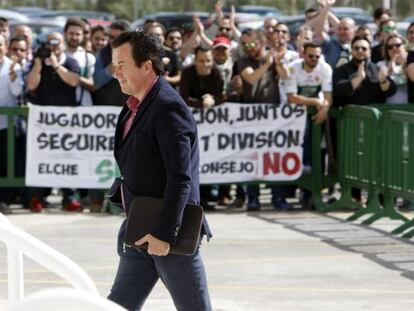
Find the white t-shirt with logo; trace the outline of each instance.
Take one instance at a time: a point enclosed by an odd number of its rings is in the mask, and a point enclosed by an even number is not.
[[[94,55],[90,53],[85,51],[82,47],[79,47],[76,52],[72,53],[66,51],[67,54],[78,62],[80,69],[80,75],[89,79],[93,78],[94,71],[96,59]],[[78,85],[76,89],[76,98],[78,103],[80,101],[82,106],[89,106],[93,105],[91,93],[86,89],[82,86]],[[83,93],[82,91],[83,88]]]
[[[310,72],[306,72],[304,68],[304,59],[298,59],[290,64],[288,67],[289,74],[289,78],[284,81],[286,94],[295,94],[310,97],[323,99],[323,92],[332,92],[332,69],[329,64],[320,60],[316,67]]]

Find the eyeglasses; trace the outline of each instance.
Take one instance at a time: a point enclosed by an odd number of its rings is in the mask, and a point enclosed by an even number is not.
[[[254,48],[258,45],[257,44],[256,42],[242,42],[242,46],[247,49]]]
[[[306,56],[307,58],[312,59],[319,59],[321,55],[318,55],[310,54]]]
[[[18,48],[11,48],[12,52],[26,52],[27,50],[28,49]]]
[[[391,44],[387,45],[387,49],[390,50],[395,49],[393,48],[397,48],[397,49],[401,47],[402,45],[402,43],[398,43],[394,44]]]
[[[382,30],[382,32],[387,33],[388,33],[392,32],[396,30],[396,27],[388,26],[384,26]]]
[[[232,30],[231,29],[230,27],[219,27],[219,31],[224,31],[228,32]]]
[[[355,51],[361,51],[365,52],[369,49],[367,47],[361,46],[354,46],[352,49]]]

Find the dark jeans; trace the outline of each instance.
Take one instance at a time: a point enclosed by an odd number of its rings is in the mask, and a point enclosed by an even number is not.
[[[207,311],[212,310],[208,291],[205,271],[201,256],[198,251],[192,256],[170,255],[163,257],[149,255],[146,252],[127,247],[123,251],[123,240],[126,220],[124,221],[120,229],[118,237],[118,252],[120,259],[117,274],[108,299],[117,303],[129,310],[140,310],[159,278],[166,286],[172,297],[177,310],[199,311]]]

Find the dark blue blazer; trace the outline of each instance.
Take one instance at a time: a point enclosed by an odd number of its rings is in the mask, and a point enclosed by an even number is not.
[[[123,178],[122,182],[127,213],[134,196],[146,196],[164,198],[164,206],[159,224],[152,230],[151,234],[159,239],[173,244],[181,225],[183,211],[186,203],[193,203],[198,204],[200,200],[199,187],[199,154],[197,128],[191,112],[183,100],[164,78],[160,77],[140,105],[129,132],[126,137],[122,140],[124,124],[131,112],[125,104],[118,118],[115,136],[114,154]],[[211,234],[206,220],[204,219],[204,232],[209,238]]]

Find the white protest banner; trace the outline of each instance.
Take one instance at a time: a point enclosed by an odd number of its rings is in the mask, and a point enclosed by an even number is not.
[[[108,188],[112,183],[117,170],[113,155],[115,128],[118,116],[121,108],[108,106],[74,107],[39,106],[31,105],[29,109],[27,147],[26,172],[26,186],[81,188]]]
[[[306,121],[306,109],[298,105],[283,105],[279,107],[272,104],[249,104],[225,103],[208,109],[194,109],[193,114],[198,127],[200,154],[200,181],[205,184],[214,183],[246,182],[251,181],[292,181],[300,177],[302,173],[302,156],[303,150],[302,146]]]

